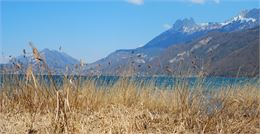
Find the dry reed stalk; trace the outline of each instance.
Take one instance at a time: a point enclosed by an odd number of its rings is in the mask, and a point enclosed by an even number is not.
[[[33,73],[32,65],[29,65],[28,69],[27,67],[26,76],[26,86],[28,84],[28,80],[29,82],[32,78],[34,85],[34,86],[37,90],[38,86],[37,88],[37,82],[35,77]]]
[[[60,109],[58,108],[60,108],[59,101],[60,103],[59,98],[59,93],[60,92],[56,91],[56,101],[57,105],[56,108],[56,112],[55,121],[58,121],[59,113]]]

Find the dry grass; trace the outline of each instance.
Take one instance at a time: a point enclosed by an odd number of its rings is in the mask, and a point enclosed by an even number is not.
[[[116,84],[110,86],[100,85],[96,86],[97,80],[90,80],[82,82],[78,80],[73,83],[65,76],[63,85],[58,85],[53,78],[43,58],[39,56],[37,49],[31,45],[35,59],[42,63],[43,67],[48,71],[48,76],[49,82],[45,82],[41,78],[34,75],[31,65],[26,71],[26,75],[23,80],[17,75],[7,77],[0,89],[0,133],[26,133],[30,134],[39,133],[91,133],[95,134],[100,133],[260,133],[260,94],[259,85],[251,84],[224,87],[220,90],[209,90],[202,86],[204,81],[200,81],[197,86],[189,87],[186,80],[181,81],[171,89],[159,89],[154,87],[154,80],[146,84],[142,82],[133,82],[122,77]]]
[[[95,80],[86,81],[82,86],[74,86],[66,82],[57,90],[50,84],[45,84],[33,79],[26,82],[17,80],[14,84],[5,84],[0,94],[0,133],[96,133],[192,133],[260,133],[260,90],[254,85],[249,85],[226,87],[219,91],[206,92],[202,86],[196,86],[192,90],[184,83],[176,85],[172,90],[154,89],[153,83],[141,87],[127,80],[121,79],[114,85],[108,88],[95,86]]]

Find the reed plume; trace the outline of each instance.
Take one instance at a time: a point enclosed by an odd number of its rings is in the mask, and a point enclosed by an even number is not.
[[[33,56],[36,60],[38,62],[43,61],[43,60],[37,49],[38,48],[35,48],[32,42],[29,42],[30,47],[31,47],[33,52]]]

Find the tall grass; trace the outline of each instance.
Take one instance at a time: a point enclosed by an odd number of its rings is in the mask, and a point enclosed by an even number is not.
[[[122,79],[112,86],[103,90],[102,87],[97,87],[94,80],[85,81],[83,85],[77,87],[72,85],[67,81],[56,91],[54,87],[44,84],[40,85],[38,81],[33,81],[26,83],[23,81],[17,81],[17,84],[5,84],[0,93],[0,132],[3,133],[100,133],[194,133],[260,133],[260,91],[257,86],[253,85],[226,87],[220,90],[207,92],[200,86],[190,89],[184,84],[175,85],[172,90],[164,89],[155,89],[152,82],[149,84],[141,87],[126,80]]]
[[[126,78],[122,77],[114,85],[97,85],[96,79],[84,81],[77,80],[71,83],[70,77],[64,77],[64,82],[59,86],[56,85],[49,71],[48,75],[50,82],[44,82],[41,77],[38,77],[33,73],[32,68],[28,68],[25,79],[21,79],[18,75],[13,75],[6,78],[0,92],[0,133],[91,133],[95,134],[100,133],[260,133],[260,94],[259,85],[251,84],[228,86],[223,87],[219,90],[209,90],[203,85],[203,81],[192,87],[184,80],[177,83],[170,89],[162,88],[155,88],[154,81],[144,84],[141,82],[134,82]],[[41,57],[35,55],[35,58],[42,59]]]

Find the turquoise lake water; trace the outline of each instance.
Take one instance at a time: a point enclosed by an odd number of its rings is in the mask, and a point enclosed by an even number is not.
[[[217,88],[221,87],[238,85],[251,84],[255,84],[259,86],[259,78],[245,78],[247,77],[240,78],[236,78],[214,77],[206,77],[202,78],[192,77],[171,77],[167,76],[155,77],[130,77],[108,76],[98,76],[100,77],[94,76],[91,77],[87,76],[71,76],[67,78],[76,83],[79,79],[80,84],[84,84],[86,82],[93,80],[95,81],[96,86],[111,86],[118,82],[120,80],[122,80],[122,78],[135,84],[138,86],[149,85],[149,84],[159,88],[170,88],[168,89],[174,88],[175,85],[185,82],[187,85],[192,86],[197,86],[195,85],[199,83],[201,84],[202,83],[205,88]],[[15,82],[14,78],[17,79],[24,80],[24,75],[0,75],[0,84],[2,87],[5,83],[9,83]],[[60,75],[53,75],[52,78],[55,82],[57,85],[61,85],[64,81],[64,76]],[[46,75],[37,76],[37,77],[44,81],[48,83],[50,82],[50,78]]]

